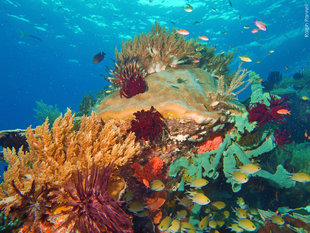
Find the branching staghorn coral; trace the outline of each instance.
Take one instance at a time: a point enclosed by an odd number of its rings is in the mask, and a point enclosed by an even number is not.
[[[63,186],[71,176],[73,171],[80,170],[92,161],[99,166],[103,166],[109,164],[113,164],[113,168],[112,175],[118,177],[118,169],[130,162],[139,151],[140,147],[135,141],[135,137],[134,133],[126,133],[127,128],[122,130],[123,124],[118,121],[109,121],[105,123],[94,113],[89,117],[82,117],[79,131],[73,131],[73,124],[74,117],[69,109],[65,116],[57,118],[51,130],[47,119],[43,125],[33,130],[30,126],[27,130],[26,135],[29,146],[29,152],[24,152],[21,148],[17,154],[15,150],[4,150],[4,158],[9,164],[8,170],[4,174],[4,180],[1,185],[0,194],[1,201],[0,206],[8,214],[12,205],[16,206],[16,202],[21,204],[21,199],[18,194],[17,189],[21,193],[26,193],[30,191],[34,180],[36,185],[36,189],[40,190],[46,185],[52,188],[59,188]],[[114,177],[113,180],[118,180]],[[14,181],[14,186],[11,185]]]
[[[154,26],[152,27],[152,31],[146,34],[140,34],[136,36],[133,41],[127,41],[121,44],[121,52],[117,52],[117,48],[115,52],[118,65],[121,66],[129,60],[136,60],[140,63],[142,68],[147,71],[148,74],[161,71],[165,69],[168,65],[182,63],[188,60],[194,60],[199,58],[200,54],[196,50],[197,46],[199,45],[197,41],[192,39],[190,40],[185,40],[185,38],[175,32],[169,32],[165,27],[161,27],[156,21]]]

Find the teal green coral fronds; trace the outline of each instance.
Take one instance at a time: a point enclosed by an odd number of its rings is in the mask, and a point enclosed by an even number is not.
[[[43,102],[43,100],[39,100],[41,101],[36,101],[36,108],[34,108],[35,113],[35,118],[41,121],[41,122],[45,122],[46,118],[48,118],[50,125],[54,125],[53,124],[57,117],[58,117],[62,114],[61,113],[58,108],[57,105],[48,105]]]
[[[270,97],[269,93],[265,93],[263,92],[263,88],[260,76],[254,72],[252,71],[250,72],[249,73],[249,79],[252,83],[251,87],[251,91],[250,102],[251,104],[256,103],[265,103],[268,107],[270,103],[269,102]]]

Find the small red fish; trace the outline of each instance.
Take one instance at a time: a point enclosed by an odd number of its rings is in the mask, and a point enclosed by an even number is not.
[[[200,39],[204,41],[209,41],[209,38],[206,36],[199,36],[199,40]]]
[[[291,115],[290,111],[286,109],[279,109],[277,112],[278,114],[283,115]]]
[[[256,33],[260,30],[258,28],[254,28],[251,32],[252,33]]]
[[[94,64],[98,64],[103,60],[104,60],[105,53],[104,52],[100,52],[93,57],[93,62]]]
[[[259,30],[266,31],[266,27],[265,23],[264,23],[261,21],[259,21],[255,19],[254,22],[256,26],[257,26]]]
[[[187,30],[183,29],[179,30],[177,30],[177,33],[183,35],[189,35],[189,32]]]

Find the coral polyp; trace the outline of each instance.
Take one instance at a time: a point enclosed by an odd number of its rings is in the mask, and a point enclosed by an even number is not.
[[[275,97],[271,95],[270,104],[269,109],[270,107],[270,113],[272,121],[279,123],[283,123],[284,122],[283,119],[287,118],[290,114],[290,106],[286,103],[289,99],[285,97],[279,98],[281,99],[276,99]]]
[[[248,119],[250,123],[256,121],[258,126],[260,127],[269,122],[284,123],[283,119],[284,119],[290,115],[290,110],[289,112],[290,106],[284,102],[288,102],[288,99],[284,97],[277,99],[273,96],[271,94],[271,97],[269,101],[270,105],[268,106],[264,103],[256,103],[247,108],[247,110],[249,113]]]
[[[153,106],[148,110],[144,111],[146,110],[139,111],[134,113],[136,119],[132,120],[131,123],[131,127],[128,131],[134,132],[137,140],[148,140],[153,141],[159,138],[159,137],[167,128],[163,117],[159,112],[155,110]]]
[[[291,132],[292,131],[286,130],[276,130],[274,133],[275,141],[280,148],[284,149],[288,143],[289,144],[292,143]]]
[[[49,216],[49,212],[56,206],[53,201],[56,196],[52,193],[56,190],[54,188],[50,188],[46,185],[41,188],[40,190],[36,189],[35,181],[32,181],[31,189],[27,192],[23,193],[18,189],[12,180],[12,187],[16,192],[18,196],[19,200],[15,200],[12,204],[9,214],[13,217],[20,219],[25,222],[28,227],[35,232],[39,232],[41,222],[42,224],[48,225],[52,225],[48,220]]]
[[[144,69],[140,67],[138,63],[135,61],[126,61],[121,66],[116,63],[114,63],[114,70],[110,70],[110,73],[115,77],[109,78],[113,85],[120,88],[120,97],[125,96],[123,97],[129,98],[138,94],[143,93],[146,91],[147,87],[146,83],[144,79],[146,73],[145,73]]]
[[[122,202],[113,199],[108,192],[109,181],[112,167],[108,166],[104,167],[99,171],[99,167],[93,164],[89,173],[87,167],[83,172],[79,171],[72,178],[68,183],[65,189],[65,193],[62,195],[63,197],[62,205],[69,209],[62,211],[62,214],[68,215],[67,219],[59,227],[59,229],[63,227],[72,227],[70,232],[97,233],[101,233],[106,232],[117,233],[130,232],[131,228],[131,218],[122,210],[121,206]]]

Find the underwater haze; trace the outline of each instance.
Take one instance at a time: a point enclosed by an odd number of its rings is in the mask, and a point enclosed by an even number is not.
[[[309,53],[310,45],[309,38],[305,36],[306,25],[305,20],[305,5],[308,1],[296,0],[279,0],[275,1],[259,0],[254,1],[228,0],[201,1],[147,0],[130,1],[126,0],[70,0],[66,1],[56,0],[52,1],[42,0],[0,0],[0,24],[2,35],[0,39],[1,55],[1,75],[2,89],[0,95],[0,107],[2,111],[0,118],[0,129],[26,128],[30,125],[34,126],[43,123],[34,118],[36,102],[41,100],[48,105],[56,105],[64,113],[67,107],[78,112],[78,106],[84,94],[93,93],[94,95],[109,84],[99,75],[106,74],[106,66],[111,67],[115,58],[114,51],[116,47],[120,49],[121,42],[133,38],[136,34],[149,31],[155,21],[169,29],[186,29],[191,33],[185,37],[198,39],[199,35],[206,35],[210,41],[202,42],[217,47],[217,52],[235,50],[234,64],[230,67],[236,67],[240,62],[238,56],[246,55],[252,58],[252,63],[244,64],[244,68],[250,69],[260,74],[263,79],[267,78],[269,71],[280,71],[286,76],[291,75],[309,65],[310,57]],[[264,22],[268,30],[251,33],[255,19]],[[92,57],[100,51],[106,52],[105,60],[99,64],[92,64]],[[192,13],[184,10],[188,3],[193,7]],[[275,51],[268,56],[270,50]]]

